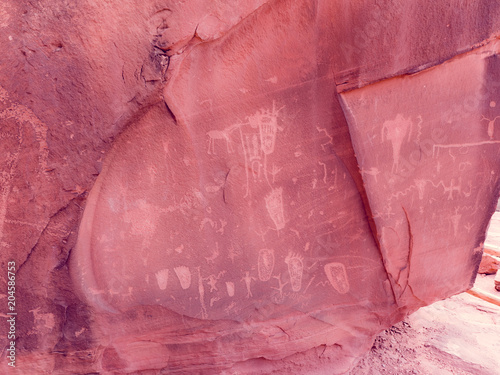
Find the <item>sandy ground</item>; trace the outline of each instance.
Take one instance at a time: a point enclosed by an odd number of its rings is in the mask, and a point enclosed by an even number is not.
[[[380,374],[401,375],[413,374],[432,375],[450,374],[465,375],[500,375],[500,307],[477,298],[466,293],[462,293],[446,300],[437,302],[419,310],[388,330],[381,333],[377,338],[371,350],[350,373],[350,375],[376,375]],[[500,212],[496,212],[490,225],[486,244],[500,248]],[[494,289],[494,275],[478,275],[475,287],[500,297],[500,293]]]

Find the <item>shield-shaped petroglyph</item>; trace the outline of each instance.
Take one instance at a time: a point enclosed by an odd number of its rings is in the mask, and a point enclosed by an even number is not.
[[[261,249],[259,252],[258,264],[258,268],[259,280],[266,281],[270,280],[274,266],[275,262],[274,251],[273,249]]]
[[[350,288],[346,270],[344,264],[335,262],[325,264],[324,269],[326,274],[329,281],[335,290],[341,294],[344,294],[348,292]]]
[[[290,283],[293,291],[296,292],[300,291],[302,285],[303,269],[303,258],[298,255],[290,254],[286,257],[285,262],[288,266],[288,270],[290,278]]]
[[[282,230],[285,226],[285,221],[284,217],[283,208],[282,193],[283,189],[281,188],[274,188],[265,198],[266,207],[269,214],[275,225],[277,230]]]
[[[156,278],[158,285],[161,290],[165,290],[167,286],[168,280],[169,270],[167,269],[163,269],[155,273]]]
[[[191,283],[191,273],[188,267],[184,266],[178,266],[180,267],[175,267],[174,270],[180,282],[180,284],[183,289],[187,289],[190,287]]]
[[[233,297],[235,292],[235,286],[233,282],[229,281],[227,283],[226,281],[226,286],[227,292],[230,297]]]

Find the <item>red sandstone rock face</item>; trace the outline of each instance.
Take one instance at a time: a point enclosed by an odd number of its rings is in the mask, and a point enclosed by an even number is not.
[[[421,5],[410,1],[403,5],[315,1],[260,1],[232,3],[150,1],[110,3],[87,1],[74,5],[7,1],[0,5],[0,115],[3,156],[0,207],[2,262],[16,260],[18,287],[18,368],[25,373],[49,372],[56,373],[167,371],[175,373],[343,373],[370,347],[373,336],[412,310],[469,288],[479,263],[484,233],[498,196],[500,132],[496,128],[499,106],[498,7],[488,2]]]
[[[483,274],[495,274],[500,268],[500,259],[497,257],[492,256],[487,254],[483,254],[478,270],[478,273]]]

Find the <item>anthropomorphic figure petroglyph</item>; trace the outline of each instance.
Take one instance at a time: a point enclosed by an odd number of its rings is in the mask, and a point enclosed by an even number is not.
[[[488,123],[487,133],[490,139],[492,140],[494,135],[494,130],[495,122],[500,116],[496,116],[495,118],[491,120],[483,116],[482,120],[481,121],[485,120],[489,122]]]
[[[393,162],[392,173],[396,173],[399,165],[400,154],[402,145],[406,136],[408,141],[410,140],[412,128],[412,121],[410,117],[405,119],[402,114],[398,114],[394,120],[389,120],[385,121],[382,127],[381,138],[382,142],[389,141],[391,142],[393,157]]]

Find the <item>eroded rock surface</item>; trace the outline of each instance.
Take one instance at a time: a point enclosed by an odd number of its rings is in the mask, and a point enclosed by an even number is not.
[[[479,264],[487,225],[499,193],[500,87],[497,34],[500,27],[499,7],[489,2],[394,3],[308,1],[196,2],[149,1],[58,3],[47,1],[36,4],[9,0],[0,5],[0,113],[3,156],[0,207],[2,262],[16,261],[18,282],[17,372],[133,373],[149,370],[159,373],[345,373],[371,345],[374,335],[418,308],[470,288]]]

